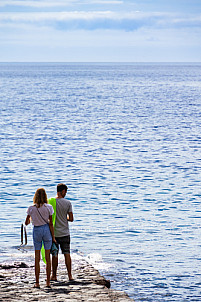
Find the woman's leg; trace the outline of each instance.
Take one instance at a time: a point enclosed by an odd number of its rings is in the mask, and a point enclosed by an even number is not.
[[[45,250],[46,267],[46,272],[47,276],[46,285],[49,286],[50,286],[50,280],[51,268],[50,253],[50,248],[49,250]]]
[[[50,282],[51,266],[50,255],[50,251],[52,243],[52,237],[49,226],[47,223],[46,225],[44,225],[43,241],[45,250],[46,267],[46,272],[47,276],[46,285],[49,286],[50,286]]]
[[[35,287],[39,287],[39,283],[40,267],[40,250],[35,250],[35,278],[36,280]]]

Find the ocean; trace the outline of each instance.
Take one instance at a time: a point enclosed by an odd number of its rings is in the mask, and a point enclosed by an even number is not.
[[[32,227],[28,225],[28,253],[18,250],[20,243],[20,227],[26,216],[26,209],[32,204],[35,191],[40,187],[45,187],[48,197],[56,196],[56,185],[62,181],[69,186],[67,197],[72,203],[75,221],[70,224],[72,256],[81,255],[96,267],[106,278],[111,280],[112,288],[124,291],[137,302],[142,301],[175,301],[179,302],[192,301],[201,301],[201,209],[200,205],[201,185],[201,63],[142,63],[82,63],[0,63],[0,153],[0,262],[33,258],[32,235]]]

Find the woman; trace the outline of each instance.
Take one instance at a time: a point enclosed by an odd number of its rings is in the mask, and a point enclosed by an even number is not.
[[[31,219],[34,226],[33,231],[33,237],[35,252],[35,275],[36,281],[34,287],[36,288],[40,288],[39,280],[40,268],[40,252],[43,242],[45,250],[46,268],[47,279],[46,282],[47,287],[50,288],[50,277],[51,271],[50,252],[52,241],[56,242],[54,234],[54,230],[52,221],[53,207],[47,203],[47,196],[45,191],[43,188],[39,188],[36,192],[33,199],[33,205],[28,208],[27,212],[27,216],[25,221],[25,225],[29,225]]]

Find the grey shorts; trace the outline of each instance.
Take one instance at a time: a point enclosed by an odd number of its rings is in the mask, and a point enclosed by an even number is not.
[[[56,243],[58,250],[59,248],[59,244],[62,252],[62,254],[70,254],[70,236],[65,236],[63,237],[55,237],[55,238],[57,242],[57,245]]]

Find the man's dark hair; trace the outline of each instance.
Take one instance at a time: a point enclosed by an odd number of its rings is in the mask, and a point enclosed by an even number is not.
[[[67,191],[68,188],[65,184],[61,183],[57,185],[57,192],[62,192],[63,190]]]

